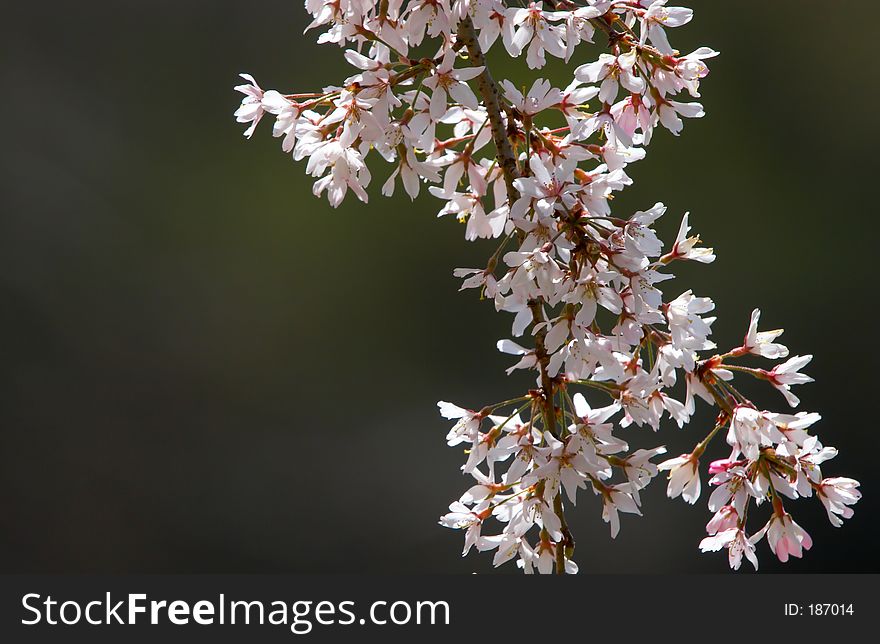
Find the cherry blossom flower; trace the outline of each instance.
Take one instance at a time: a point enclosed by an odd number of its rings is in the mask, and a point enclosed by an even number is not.
[[[681,456],[670,459],[658,465],[658,469],[662,471],[670,471],[667,495],[671,499],[680,496],[688,503],[695,504],[700,495],[701,485],[699,473],[699,459],[692,454],[682,454]]]
[[[728,549],[729,566],[735,571],[740,568],[743,554],[757,571],[758,561],[753,543],[741,529],[735,528],[730,528],[703,539],[699,545],[701,552],[717,551],[723,548]]]
[[[679,7],[666,7],[667,0],[654,0],[649,3],[649,7],[642,17],[642,43],[649,41],[665,54],[672,54],[674,50],[670,45],[664,29],[678,27],[688,23],[693,18],[693,11],[687,8]]]
[[[711,263],[716,259],[712,248],[697,248],[696,246],[701,241],[699,236],[689,237],[687,236],[690,230],[688,219],[689,213],[684,213],[678,234],[671,250],[668,254],[663,256],[660,261],[664,264],[677,259],[682,260],[691,260],[703,263]]]
[[[389,177],[382,189],[382,194],[386,196],[392,196],[394,192],[395,179],[400,176],[406,192],[413,201],[419,194],[422,180],[439,181],[440,173],[434,164],[418,160],[412,150],[407,150],[405,155],[401,155],[398,166]]]
[[[727,441],[737,452],[741,452],[745,457],[751,460],[757,459],[761,448],[773,445],[785,439],[774,422],[753,407],[746,405],[737,405],[733,411],[727,435]]]
[[[774,513],[764,528],[752,537],[754,543],[766,534],[768,543],[771,549],[780,561],[785,563],[791,555],[801,559],[804,550],[809,550],[813,543],[809,534],[793,520],[790,514],[784,512],[780,514]]]
[[[448,3],[439,3],[428,0],[421,0],[409,3],[405,26],[405,30],[408,37],[408,43],[413,46],[417,46],[421,44],[426,34],[431,37],[437,37],[444,33],[450,32],[453,26],[448,8]]]
[[[798,397],[791,393],[790,388],[793,385],[808,383],[813,382],[812,378],[799,372],[806,365],[812,360],[812,355],[805,356],[796,356],[791,358],[784,363],[775,366],[771,371],[766,373],[766,376],[773,386],[781,392],[791,407],[796,407],[800,401]]]
[[[690,118],[700,118],[704,116],[703,106],[698,103],[684,103],[676,101],[667,101],[665,100],[660,103],[657,114],[660,122],[673,134],[678,136],[684,127],[681,117]]]
[[[480,105],[475,95],[466,82],[478,76],[482,71],[484,67],[472,67],[460,69],[454,69],[455,53],[451,50],[444,55],[443,61],[434,69],[433,75],[424,80],[424,86],[433,90],[430,105],[430,113],[435,120],[439,120],[446,112],[448,100],[450,96],[460,104],[475,110]]]
[[[511,213],[512,217],[521,218],[529,208],[533,208],[540,214],[546,216],[552,216],[558,204],[564,208],[573,207],[576,202],[577,187],[573,177],[573,171],[577,161],[573,159],[563,161],[555,166],[550,159],[544,160],[536,155],[531,158],[530,165],[532,176],[516,179],[514,184],[522,197],[513,204]]]
[[[707,524],[706,529],[708,534],[713,535],[717,534],[738,526],[740,518],[736,509],[730,505],[726,505],[721,507]]]
[[[565,18],[565,30],[566,54],[564,58],[565,62],[569,61],[577,46],[582,42],[592,43],[595,30],[591,20],[599,17],[608,11],[612,3],[603,1],[598,2],[592,2],[593,6],[580,7],[568,12]]]
[[[704,60],[720,55],[709,47],[701,47],[693,52],[677,59],[674,74],[668,75],[673,84],[671,87],[663,84],[665,78],[655,78],[655,84],[667,93],[676,93],[681,89],[686,89],[692,97],[699,98],[699,81],[708,75],[709,69]],[[665,75],[663,70],[659,70],[658,74]]]
[[[500,35],[506,50],[512,55],[519,50],[513,46],[514,28],[512,19],[508,14],[506,5],[500,0],[489,0],[477,4],[475,14],[473,18],[475,26],[479,33],[478,37],[480,45],[483,51],[488,51]]]
[[[466,441],[471,442],[475,441],[484,416],[481,412],[476,412],[462,408],[452,403],[441,401],[437,403],[441,415],[445,418],[457,421],[448,434],[447,439],[449,446],[454,446]]]
[[[745,353],[749,353],[771,359],[783,358],[788,356],[788,349],[783,345],[772,342],[783,333],[782,329],[768,331],[758,332],[757,327],[761,313],[759,309],[754,309],[751,315],[749,327],[742,347],[735,351]]]
[[[619,86],[623,86],[626,90],[635,94],[642,94],[645,90],[645,83],[644,79],[633,74],[637,60],[637,50],[632,48],[629,52],[617,56],[602,54],[597,61],[578,67],[575,71],[575,78],[579,81],[587,83],[593,83],[602,82],[598,96],[603,103],[614,103],[618,94]]]
[[[349,188],[364,202],[369,201],[365,188],[369,185],[371,175],[360,153],[349,146],[360,130],[352,128],[338,139],[331,141],[324,145],[311,156],[306,171],[313,176],[324,176],[314,184],[313,193],[318,196],[326,190],[331,207],[336,207],[341,204]],[[324,174],[329,168],[330,174]]]
[[[861,498],[861,494],[858,490],[859,482],[853,479],[844,477],[824,478],[816,489],[817,495],[827,512],[830,522],[836,527],[840,527],[843,523],[843,519],[851,518],[854,512],[851,506]]]
[[[476,544],[480,536],[483,519],[478,513],[473,512],[460,502],[454,502],[449,506],[450,512],[440,518],[440,524],[446,527],[466,530],[465,542],[462,556],[467,555],[472,546]]]
[[[504,80],[500,83],[506,97],[515,108],[522,114],[530,116],[536,115],[563,101],[563,94],[559,89],[553,88],[547,80],[539,78],[535,80],[532,86],[525,96],[509,80]]]
[[[521,360],[507,370],[508,374],[517,369],[526,369],[534,367],[537,363],[537,356],[531,351],[509,340],[500,340],[497,344],[498,351],[513,355],[522,356]]]
[[[245,73],[239,75],[249,83],[236,86],[235,90],[242,93],[246,96],[242,101],[241,106],[236,110],[235,115],[237,121],[241,123],[251,123],[244,133],[244,137],[251,138],[259,122],[265,113],[263,102],[264,92],[251,75]]]
[[[544,51],[558,58],[566,58],[566,47],[564,41],[565,27],[550,24],[551,21],[565,19],[565,12],[547,12],[543,10],[543,2],[533,2],[526,8],[509,9],[507,16],[517,28],[508,51],[515,56],[527,49],[527,64],[530,69],[543,67],[545,63]]]
[[[647,450],[640,449],[625,457],[608,460],[621,468],[630,484],[631,494],[636,504],[640,505],[638,491],[647,487],[659,471],[658,466],[649,460],[654,457],[666,453],[666,448],[661,446]]]
[[[587,478],[586,473],[592,469],[581,452],[577,442],[570,440],[564,443],[547,434],[545,438],[548,446],[544,449],[544,458],[547,460],[522,478],[523,485],[530,485],[540,481],[544,481],[544,498],[550,504],[558,492],[561,484],[572,504],[576,504],[576,492],[578,488],[584,488]]]
[[[615,539],[620,529],[619,512],[641,515],[638,505],[633,497],[630,484],[619,484],[612,486],[597,485],[594,481],[594,492],[602,496],[603,504],[602,517],[604,521],[610,525],[611,537]]]

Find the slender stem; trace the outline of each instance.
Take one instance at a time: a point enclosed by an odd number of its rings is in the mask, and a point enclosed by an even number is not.
[[[524,401],[530,399],[530,396],[522,396],[506,400],[488,405],[481,410],[481,413],[485,413],[487,415],[497,409],[501,407]]]
[[[554,511],[560,518],[563,538],[560,542],[556,544],[555,560],[556,568],[556,574],[565,574],[565,569],[566,549],[570,549],[573,551],[575,543],[566,521],[564,513],[561,490],[557,492],[554,501]]]
[[[722,428],[726,426],[729,421],[729,417],[725,417],[723,421],[717,424],[709,434],[698,444],[694,450],[694,454],[702,454],[708,445],[714,437]]]
[[[473,65],[483,67],[483,71],[476,79],[477,85],[487,111],[493,138],[496,148],[498,161],[502,169],[508,195],[511,205],[520,196],[513,183],[519,173],[512,147],[508,138],[500,101],[501,93],[488,68],[485,57],[477,39],[476,31],[470,16],[466,15],[458,25],[458,37],[463,44]]]
[[[719,367],[722,368],[751,375],[756,378],[766,380],[767,378],[767,372],[761,369],[752,368],[738,365],[722,364]]]
[[[493,428],[493,430],[497,430],[499,431],[505,428],[508,423],[515,417],[522,412],[525,408],[530,406],[533,403],[530,401],[517,409],[512,413],[500,424]]]

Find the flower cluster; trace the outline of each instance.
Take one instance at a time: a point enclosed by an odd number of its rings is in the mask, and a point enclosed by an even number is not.
[[[692,234],[687,213],[668,252],[652,227],[667,209],[661,203],[625,217],[611,215],[613,194],[632,183],[627,165],[642,159],[657,127],[679,135],[684,119],[704,116],[698,89],[716,52],[704,46],[684,56],[670,45],[667,32],[692,20],[691,9],[667,6],[667,0],[553,0],[514,7],[501,0],[305,0],[320,42],[339,44],[354,72],[340,83],[314,92],[291,94],[262,89],[249,74],[237,89],[245,95],[236,116],[249,138],[266,113],[274,117],[273,134],[315,180],[314,192],[338,207],[350,190],[364,202],[372,176],[366,160],[372,151],[391,165],[380,191],[392,196],[399,181],[411,199],[419,195],[423,183],[442,204],[438,212],[463,222],[466,240],[498,239],[485,267],[456,269],[454,274],[512,316],[511,338],[499,341],[498,350],[516,357],[508,372],[521,368],[535,374],[535,387],[524,395],[474,411],[446,402],[439,403],[442,416],[455,422],[447,437],[450,446],[465,445],[468,459],[461,470],[475,481],[439,522],[465,532],[465,550],[493,551],[495,566],[513,559],[527,572],[575,572],[574,543],[564,512],[586,488],[601,500],[601,514],[616,537],[621,513],[640,514],[640,493],[660,471],[669,471],[668,495],[694,503],[701,491],[700,459],[708,444],[725,427],[731,455],[709,466],[712,517],[701,550],[728,549],[731,567],[738,568],[743,554],[757,566],[753,545],[765,534],[774,553],[783,561],[811,547],[810,538],[785,510],[782,500],[817,495],[835,526],[851,515],[859,483],[847,478],[822,478],[819,465],[836,454],[807,431],[820,416],[759,411],[732,383],[736,375],[767,380],[793,408],[799,402],[790,387],[812,380],[800,372],[811,356],[794,357],[766,371],[737,362],[750,355],[779,361],[789,352],[775,341],[782,331],[757,331],[759,312],[755,310],[742,346],[720,354],[710,339],[714,302],[688,290],[669,300],[659,288],[677,261],[712,262],[716,255]],[[666,418],[682,428],[694,415],[697,397],[717,408],[716,425],[690,453],[655,464],[665,448],[631,450],[619,433],[633,424],[658,430]],[[576,65],[571,82],[562,89],[539,77],[527,88],[491,76],[484,54],[499,42],[510,57],[524,56],[529,69],[543,68],[547,55],[579,64],[578,45],[600,41],[608,47],[596,60]],[[773,508],[766,526],[749,537],[746,526],[749,507],[766,501]],[[591,407],[585,392],[605,397],[604,406]],[[683,400],[669,393],[683,380]]]

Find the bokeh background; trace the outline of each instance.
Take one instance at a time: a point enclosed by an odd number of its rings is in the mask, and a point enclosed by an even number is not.
[[[313,197],[302,167],[283,154],[265,124],[248,144],[233,119],[238,72],[251,71],[265,87],[305,91],[341,80],[349,72],[337,47],[314,45],[300,1],[93,1],[61,4],[19,3],[5,8],[0,32],[3,132],[0,225],[0,572],[488,571],[491,561],[482,555],[459,558],[461,535],[436,526],[437,518],[468,483],[458,471],[463,454],[444,445],[447,424],[435,412],[438,398],[477,407],[525,389],[530,378],[502,374],[510,361],[493,350],[510,323],[472,293],[458,293],[452,267],[477,265],[495,246],[465,243],[461,225],[433,217],[439,205],[432,197],[347,201],[337,212]],[[762,307],[764,328],[784,327],[792,352],[816,354],[808,371],[819,382],[799,388],[805,409],[822,411],[821,436],[842,451],[824,470],[861,479],[865,496],[845,528],[832,528],[816,500],[790,504],[817,544],[804,560],[781,566],[761,543],[762,570],[878,572],[878,380],[876,376],[876,44],[871,27],[880,21],[880,6],[869,2],[821,3],[691,0],[697,19],[674,36],[683,52],[705,43],[721,51],[703,90],[708,118],[689,122],[680,140],[660,132],[646,161],[631,167],[636,183],[615,202],[623,214],[665,200],[671,212],[660,228],[670,240],[684,210],[720,258],[711,266],[687,266],[670,288],[712,295],[717,303],[716,340],[724,347],[740,341],[752,307]],[[574,512],[580,568],[597,572],[698,572],[727,570],[725,556],[698,554],[708,510],[665,500],[663,481],[644,494],[644,519],[626,516],[614,542],[589,491]],[[634,444],[666,444],[673,454],[689,449],[704,429],[695,423],[692,432],[628,430]],[[535,78],[526,69],[501,63],[500,73],[524,82]],[[784,410],[782,396],[761,390],[759,402]],[[546,71],[559,84],[566,78],[560,64]]]

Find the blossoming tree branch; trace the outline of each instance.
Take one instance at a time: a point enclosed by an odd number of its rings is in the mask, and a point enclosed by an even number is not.
[[[592,491],[614,538],[620,529],[619,513],[640,514],[640,493],[661,471],[668,472],[668,497],[697,502],[706,465],[701,458],[712,441],[728,443],[729,457],[708,464],[710,518],[701,551],[727,550],[730,566],[738,570],[744,555],[757,569],[756,544],[766,536],[770,550],[783,562],[811,547],[811,538],[788,511],[794,499],[816,497],[836,527],[853,514],[859,483],[851,478],[824,478],[820,466],[837,453],[812,434],[818,413],[761,410],[739,391],[736,380],[755,378],[777,389],[790,408],[800,404],[791,388],[813,380],[801,372],[812,356],[793,356],[778,340],[782,330],[759,330],[760,311],[753,311],[741,343],[721,353],[710,339],[713,301],[687,291],[668,299],[659,288],[679,262],[713,262],[713,249],[700,246],[686,214],[667,252],[651,226],[667,209],[660,203],[631,215],[611,214],[612,195],[632,183],[626,167],[641,160],[658,127],[680,135],[684,118],[703,117],[699,87],[716,52],[704,46],[684,56],[670,45],[668,32],[691,21],[693,11],[658,0],[551,0],[524,5],[496,0],[304,0],[320,43],[337,43],[354,71],[340,84],[297,94],[262,89],[249,74],[237,89],[245,95],[236,115],[250,137],[265,114],[274,117],[273,134],[296,160],[307,159],[306,173],[316,178],[313,191],[337,207],[350,192],[366,203],[372,176],[365,159],[373,152],[391,165],[381,193],[392,196],[399,184],[414,199],[425,184],[440,203],[439,216],[450,215],[465,223],[465,239],[496,239],[497,246],[483,267],[455,269],[464,289],[475,289],[513,319],[510,339],[500,340],[497,348],[517,360],[507,372],[522,368],[535,374],[535,387],[512,399],[470,409],[440,401],[440,414],[455,422],[447,437],[449,446],[466,446],[467,459],[461,470],[474,480],[439,522],[464,532],[464,551],[494,552],[495,566],[514,560],[526,573],[576,573],[575,539],[566,521],[580,495]],[[666,448],[631,450],[621,433],[632,424],[658,429],[666,421],[684,428],[693,416],[697,398],[716,408],[714,425],[698,429],[691,452],[655,464]],[[576,64],[571,82],[562,89],[539,77],[528,90],[494,77],[485,55],[494,46],[540,70],[549,55]],[[582,63],[584,42],[605,48],[595,61]],[[683,379],[683,401],[668,393]]]

